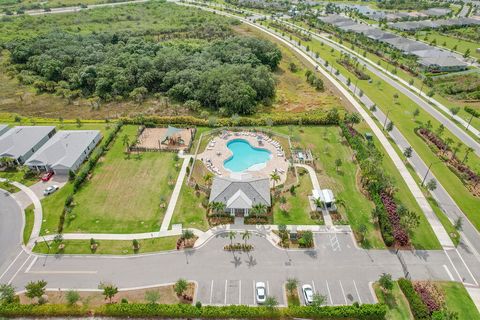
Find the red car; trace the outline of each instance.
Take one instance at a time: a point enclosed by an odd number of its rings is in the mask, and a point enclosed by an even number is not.
[[[54,174],[55,173],[51,171],[46,173],[42,176],[41,180],[44,182],[45,182],[49,181]]]

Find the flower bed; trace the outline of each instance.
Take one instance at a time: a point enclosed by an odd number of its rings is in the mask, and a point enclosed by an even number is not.
[[[235,244],[229,244],[225,246],[224,245],[224,250],[227,251],[239,251],[248,252],[253,250],[254,249],[253,245],[247,244],[237,243],[233,243]]]
[[[425,305],[428,309],[430,313],[441,310],[445,303],[444,295],[438,287],[433,283],[429,281],[418,281],[413,283],[413,287]]]
[[[393,229],[393,236],[396,242],[401,246],[407,246],[409,243],[409,237],[407,233],[403,227],[400,222],[400,217],[397,211],[397,205],[394,200],[392,196],[383,191],[380,194],[383,205],[386,211],[391,225]]]

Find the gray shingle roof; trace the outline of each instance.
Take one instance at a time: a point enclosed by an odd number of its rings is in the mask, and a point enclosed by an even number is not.
[[[100,131],[96,130],[67,130],[65,131],[60,131],[48,141],[31,157],[27,160],[26,165],[47,165],[53,168],[59,166],[65,168],[71,168],[95,138],[100,138]]]
[[[209,202],[220,202],[226,205],[230,205],[234,208],[239,208],[232,205],[246,205],[248,208],[256,204],[263,204],[267,206],[271,206],[269,179],[265,178],[242,180],[235,180],[227,178],[215,177],[213,181],[210,195]],[[245,196],[252,202],[250,204],[245,198]]]
[[[7,157],[11,157],[16,159],[28,153],[30,149],[36,145],[52,131],[56,128],[53,126],[18,126],[11,129],[1,136],[0,137],[0,157],[6,156]]]
[[[0,124],[0,136],[6,132],[8,131],[8,125],[4,124]]]

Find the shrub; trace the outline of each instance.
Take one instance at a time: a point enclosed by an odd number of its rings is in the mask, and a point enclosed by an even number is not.
[[[411,281],[403,278],[402,278],[397,281],[401,289],[409,303],[414,318],[418,320],[423,319],[429,319],[430,317],[429,312],[426,305],[422,301],[422,300],[419,296],[415,290]]]

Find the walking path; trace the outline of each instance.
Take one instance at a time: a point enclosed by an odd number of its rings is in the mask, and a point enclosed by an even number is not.
[[[311,166],[303,164],[295,164],[295,166],[303,168],[307,170],[310,176],[314,189],[319,190],[321,190],[321,188],[315,171]],[[328,211],[324,208],[322,208],[322,213],[325,225],[329,227],[333,226],[333,222],[331,217]]]
[[[189,162],[192,157],[191,155],[184,156],[184,160],[178,177],[172,194],[169,203],[164,217],[161,226],[160,231],[164,232],[168,230],[175,208],[183,183],[186,174],[186,170],[189,164]]]

